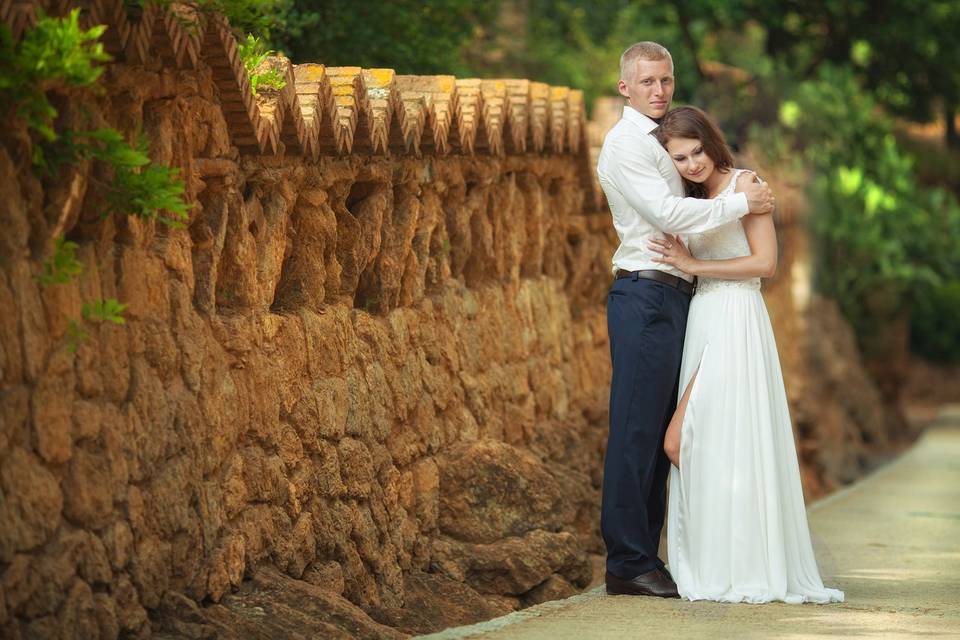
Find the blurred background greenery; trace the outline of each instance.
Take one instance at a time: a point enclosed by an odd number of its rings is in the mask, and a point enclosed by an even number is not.
[[[750,147],[767,162],[792,167],[805,182],[814,215],[810,216],[816,248],[818,288],[837,301],[854,326],[866,357],[883,360],[899,341],[892,333],[909,331],[912,352],[937,362],[960,363],[960,146],[956,126],[960,84],[960,4],[952,0],[689,0],[682,2],[643,0],[391,0],[241,0],[256,5],[271,24],[258,25],[271,44],[297,61],[389,68],[405,74],[449,74],[488,77],[525,77],[584,90],[589,107],[598,96],[616,96],[619,54],[637,40],[655,40],[669,47],[675,59],[678,101],[702,105],[718,118],[734,148]]]

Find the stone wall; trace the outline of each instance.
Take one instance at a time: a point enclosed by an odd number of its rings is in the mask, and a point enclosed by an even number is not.
[[[42,180],[30,172],[23,129],[14,124],[0,133],[0,305],[0,531],[0,628],[4,637],[233,637],[395,637],[481,619],[576,591],[592,579],[588,554],[599,553],[598,512],[609,375],[604,303],[615,236],[594,184],[580,94],[534,82],[398,76],[391,71],[285,64],[288,89],[252,97],[227,24],[206,18],[193,31],[169,14],[150,9],[133,22],[113,0],[84,3],[86,20],[110,25],[104,38],[116,59],[104,77],[105,93],[55,96],[65,128],[82,117],[148,136],[154,160],[182,167],[192,208],[187,230],[173,230],[124,215],[101,218],[103,169],[85,162]],[[869,399],[814,403],[806,391],[791,394],[799,419],[805,479],[816,494],[837,483],[837,464],[855,475],[866,465],[851,444],[876,417]],[[796,340],[784,349],[788,375],[817,376],[826,366],[810,359],[817,349],[840,355],[832,328],[813,347],[795,346],[809,331],[792,323],[793,312],[773,316]],[[89,324],[90,337],[71,352],[66,331],[85,300],[115,297],[128,305],[125,325]],[[70,284],[41,287],[34,278],[59,234],[78,243],[84,273]],[[21,33],[39,4],[2,1],[0,18]],[[787,292],[793,279],[782,272],[772,291]],[[805,314],[788,295],[780,308]]]
[[[125,28],[113,20],[106,38],[120,62],[109,67],[104,94],[60,103],[64,128],[91,110],[97,122],[147,134],[154,160],[182,167],[193,207],[187,230],[175,231],[130,217],[101,218],[96,184],[102,169],[85,163],[39,180],[19,154],[25,131],[6,131],[0,159],[4,225],[0,332],[3,412],[0,623],[11,637],[36,637],[146,635],[150,628],[187,628],[194,603],[220,603],[260,566],[280,568],[271,576],[324,590],[375,636],[385,633],[363,611],[408,630],[486,617],[585,586],[591,577],[586,552],[599,550],[595,530],[608,360],[601,300],[611,237],[605,218],[591,215],[580,95],[534,83],[395,77],[391,73],[306,65],[287,68],[292,92],[264,94],[252,102],[224,25],[211,20],[182,55],[166,51],[181,26],[158,15]],[[84,273],[71,284],[42,287],[33,279],[56,234],[78,243]],[[94,325],[75,353],[68,350],[67,329],[85,300],[111,297],[128,304],[126,325]],[[454,607],[420,622],[408,620],[415,597],[448,590]],[[116,6],[93,3],[87,19],[111,17]],[[285,144],[283,127],[298,122]]]

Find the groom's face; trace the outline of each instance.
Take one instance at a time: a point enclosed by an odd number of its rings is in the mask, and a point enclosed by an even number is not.
[[[628,98],[628,104],[650,118],[658,119],[665,115],[671,102],[674,90],[674,81],[672,65],[670,59],[656,60],[648,60],[638,59],[633,70],[633,74],[621,79],[618,86],[620,93]]]

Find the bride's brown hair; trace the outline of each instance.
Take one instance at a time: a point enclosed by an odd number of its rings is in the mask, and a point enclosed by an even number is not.
[[[656,131],[656,137],[665,148],[668,141],[674,138],[698,139],[707,155],[714,163],[716,170],[726,173],[734,167],[732,154],[719,128],[705,112],[693,106],[683,106],[669,111],[662,119]],[[699,198],[708,198],[704,185],[683,179],[687,195]]]

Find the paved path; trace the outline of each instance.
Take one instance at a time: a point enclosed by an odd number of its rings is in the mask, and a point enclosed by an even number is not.
[[[808,513],[818,560],[825,584],[845,590],[846,603],[830,605],[729,604],[604,595],[602,587],[568,599],[544,604],[483,623],[424,636],[433,640],[455,640],[479,637],[483,640],[660,638],[670,640],[693,638],[781,639],[796,640],[831,638],[960,638],[960,404],[945,408],[915,446],[896,460],[857,483],[810,506]]]

